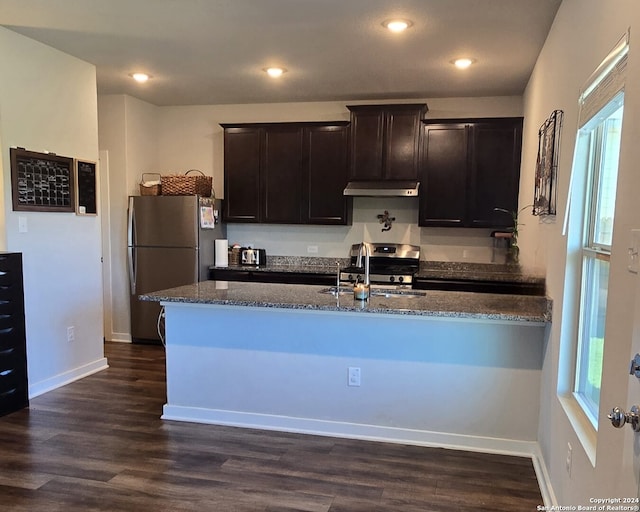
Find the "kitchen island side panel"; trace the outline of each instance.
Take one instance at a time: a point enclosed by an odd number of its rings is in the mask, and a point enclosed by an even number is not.
[[[479,438],[526,442],[536,441],[541,367],[545,326],[537,324],[348,313],[195,304],[165,303],[167,335],[167,401],[164,418],[284,430],[304,431],[350,437],[378,431],[383,439],[392,431],[396,441],[410,440],[416,434],[438,433],[460,437],[460,445],[471,445]],[[348,367],[361,368],[361,385],[357,387],[347,385]]]

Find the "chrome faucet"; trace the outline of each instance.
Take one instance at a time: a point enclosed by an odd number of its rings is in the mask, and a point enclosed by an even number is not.
[[[362,267],[362,259],[364,254],[364,260],[365,279],[364,284],[368,286],[370,283],[370,258],[371,252],[369,244],[365,242],[362,242],[359,247],[358,252],[356,263],[356,267]]]

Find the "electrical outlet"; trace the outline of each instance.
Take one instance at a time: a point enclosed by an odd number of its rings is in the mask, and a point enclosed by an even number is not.
[[[348,370],[348,385],[351,386],[360,386],[361,384],[361,369],[358,367],[349,367]]]
[[[67,329],[67,340],[68,342],[72,342],[75,341],[75,327],[73,326],[69,326]]]
[[[307,246],[307,253],[312,254],[317,254],[318,252],[318,246],[316,245],[311,245]]]
[[[570,443],[567,443],[567,447],[566,466],[566,470],[570,478],[571,475],[572,459],[572,447]]]

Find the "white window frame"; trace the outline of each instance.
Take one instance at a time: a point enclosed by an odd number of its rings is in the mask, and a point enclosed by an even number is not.
[[[594,162],[594,144],[599,143],[589,134],[600,122],[596,116],[607,107],[605,117],[609,117],[616,109],[608,108],[613,99],[619,95],[623,96],[629,40],[628,31],[592,75],[583,88],[580,97],[579,125],[564,222],[564,233],[566,234],[570,210],[572,219],[571,224],[574,235],[570,235],[568,247],[571,252],[567,253],[568,261],[574,261],[574,271],[567,276],[572,288],[564,291],[576,298],[573,307],[567,307],[571,314],[565,318],[568,324],[563,330],[563,344],[568,343],[572,348],[568,353],[563,350],[560,355],[564,366],[560,371],[558,386],[561,399],[582,441],[583,421],[593,428],[594,436],[597,431],[599,403],[595,406],[584,399],[580,391],[576,392],[580,369],[581,351],[584,345],[580,340],[584,335],[583,320],[585,308],[584,293],[589,283],[585,283],[587,262],[610,261],[611,245],[591,243],[593,236],[595,208],[590,208],[594,192],[591,184],[597,185],[600,162]],[[572,398],[585,421],[573,416],[574,407],[564,401],[563,396]],[[580,242],[574,238],[580,230]],[[598,159],[602,154],[602,149],[595,155]],[[589,171],[595,167],[598,171],[593,174]]]
[[[600,116],[580,130],[579,139],[589,133],[588,147],[580,147],[579,141],[579,150],[588,152],[586,192],[584,198],[585,218],[581,251],[581,270],[577,341],[574,362],[573,395],[584,411],[592,425],[597,429],[599,402],[591,399],[583,386],[586,377],[584,373],[589,371],[589,367],[583,368],[592,340],[588,339],[590,332],[585,325],[593,320],[590,315],[594,310],[594,306],[597,302],[594,292],[599,293],[592,287],[595,283],[588,281],[598,262],[605,262],[609,267],[611,254],[611,244],[596,240],[597,208],[605,192],[599,186],[605,163],[603,157],[608,148],[608,134],[606,122],[613,113],[624,105],[624,93],[621,91],[600,111],[606,119],[599,119]],[[616,156],[616,167],[619,160],[619,148]],[[615,202],[615,188],[612,195]],[[608,289],[608,280],[605,287]],[[613,213],[615,216],[615,205]]]

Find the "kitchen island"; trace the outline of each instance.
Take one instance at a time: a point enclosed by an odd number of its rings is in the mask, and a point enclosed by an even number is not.
[[[550,318],[550,302],[544,297],[462,292],[428,291],[402,296],[373,295],[368,302],[355,301],[352,294],[334,296],[323,286],[208,281],[145,295],[142,299],[162,302],[166,314],[167,398],[163,418],[168,419],[425,444],[529,454],[534,448],[537,432],[542,353]]]

